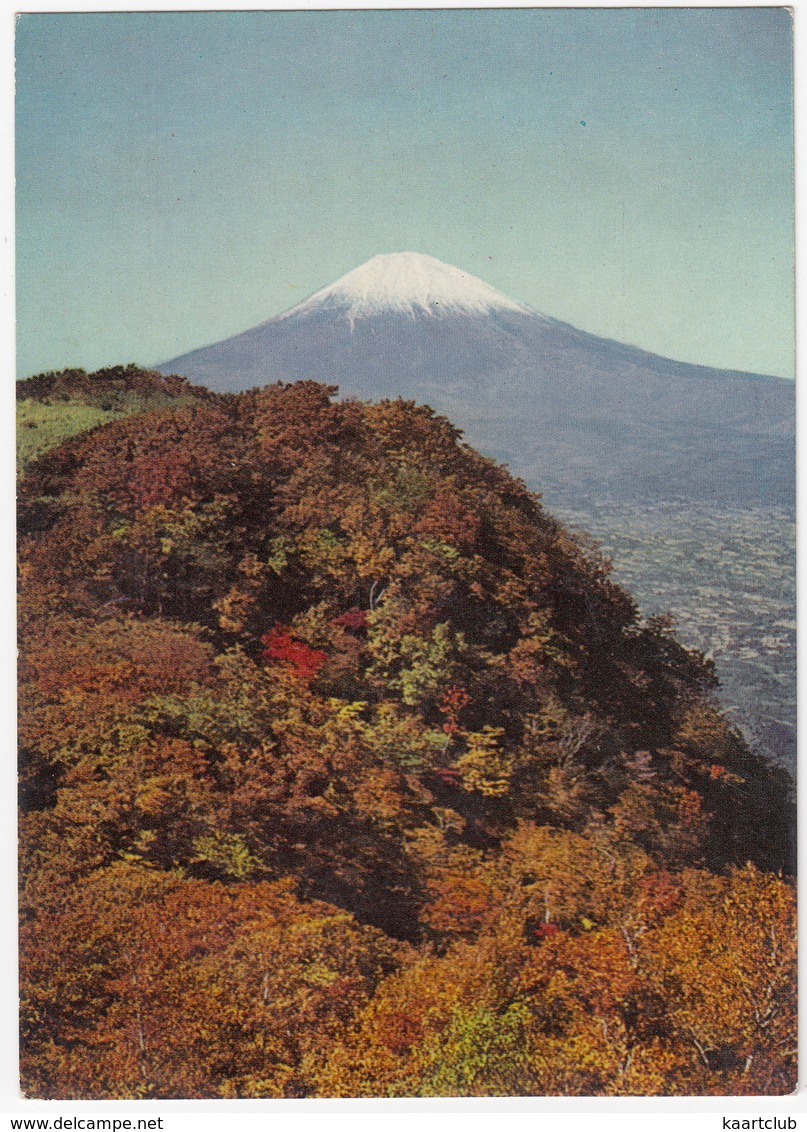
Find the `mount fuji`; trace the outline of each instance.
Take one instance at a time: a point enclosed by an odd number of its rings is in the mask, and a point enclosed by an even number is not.
[[[681,363],[577,329],[513,300],[472,275],[424,254],[380,254],[284,313],[231,338],[179,356],[157,367],[226,393],[275,382],[311,379],[339,386],[341,395],[375,400],[401,396],[429,404],[461,427],[475,446],[505,462],[556,506],[605,498],[790,503],[794,490],[794,384],[786,379]]]

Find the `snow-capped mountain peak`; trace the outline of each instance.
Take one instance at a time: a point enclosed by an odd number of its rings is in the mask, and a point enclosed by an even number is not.
[[[391,312],[409,315],[486,314],[498,309],[532,314],[529,308],[516,302],[478,278],[428,255],[410,252],[377,255],[288,311],[283,318],[324,308],[341,310],[353,323],[358,319]]]

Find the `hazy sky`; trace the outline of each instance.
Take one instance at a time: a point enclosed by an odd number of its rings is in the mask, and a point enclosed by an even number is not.
[[[71,14],[27,14],[18,21],[18,357],[20,375],[72,365],[157,362],[240,331],[282,311],[377,253],[408,250],[430,254],[474,273],[518,300],[585,329],[684,360],[790,376],[793,367],[791,25],[785,9],[649,9]]]

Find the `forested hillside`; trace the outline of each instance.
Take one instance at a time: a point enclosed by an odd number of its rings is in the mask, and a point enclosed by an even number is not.
[[[21,484],[22,1089],[39,1097],[241,1097],[784,1093],[795,1087],[793,809],[789,778],[750,750],[713,703],[713,668],[677,643],[664,619],[642,621],[630,596],[610,581],[608,564],[564,530],[518,480],[465,445],[450,422],[410,402],[336,402],[328,386],[303,382],[168,403],[67,439],[31,462]]]

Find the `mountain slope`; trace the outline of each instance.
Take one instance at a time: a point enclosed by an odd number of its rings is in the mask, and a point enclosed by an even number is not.
[[[401,395],[425,401],[450,415],[482,449],[508,462],[514,471],[538,486],[556,506],[592,497],[685,498],[790,502],[793,497],[793,384],[782,379],[681,363],[584,332],[530,310],[463,272],[423,255],[380,255],[287,312],[237,336],[182,355],[159,367],[221,391],[235,391],[277,380],[314,379],[338,384],[342,394],[374,399]]]

